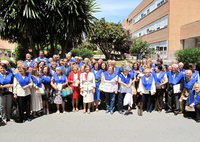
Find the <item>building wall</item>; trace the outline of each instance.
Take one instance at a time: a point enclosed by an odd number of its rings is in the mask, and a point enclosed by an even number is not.
[[[122,27],[126,29],[128,28],[128,18],[125,18],[121,23]]]
[[[198,0],[169,0],[169,8],[170,6],[169,13],[169,37],[168,46],[168,50],[176,50],[180,49],[180,32],[181,26],[198,20],[200,19],[200,1]]]
[[[0,40],[0,49],[5,50],[14,50],[14,49],[17,45],[17,43],[9,43],[8,41],[4,40]]]
[[[196,21],[185,25],[181,26],[180,37],[181,41],[183,39],[187,39],[192,36],[200,35],[200,20],[198,21]]]

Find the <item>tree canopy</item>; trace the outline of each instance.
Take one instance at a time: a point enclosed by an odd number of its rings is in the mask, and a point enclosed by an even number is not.
[[[100,48],[105,55],[108,60],[112,51],[119,51],[120,49],[121,48],[117,48],[117,50],[115,50],[115,48],[116,47],[122,46],[126,41],[127,39],[127,35],[124,29],[118,24],[114,23],[106,22],[104,18],[101,19],[94,22],[93,31],[87,35],[87,38],[89,42],[94,43]]]
[[[82,37],[83,32],[87,33],[91,31],[93,23],[96,19],[93,15],[93,13],[98,12],[97,3],[93,0],[30,0],[5,0],[4,2],[0,1],[0,21],[1,19],[0,27],[1,25],[0,33],[1,39],[19,43],[23,48],[24,52],[27,53],[30,48],[32,51],[33,57],[38,57],[38,50],[43,50],[46,46],[51,48],[47,48],[50,57],[51,56],[58,53],[57,47],[58,43],[62,49],[61,57],[63,57],[66,51],[70,51],[73,46],[73,43]]]
[[[140,51],[142,48],[145,53],[145,55],[147,55],[155,50],[153,48],[149,48],[149,43],[148,45],[147,41],[143,41],[141,38],[133,37],[132,40],[132,44],[130,46],[129,52],[133,55],[134,55],[138,57],[139,53],[140,55]]]

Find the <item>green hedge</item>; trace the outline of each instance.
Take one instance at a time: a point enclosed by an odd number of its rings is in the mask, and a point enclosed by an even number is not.
[[[177,59],[179,62],[183,62],[184,64],[184,68],[188,69],[188,65],[189,63],[193,63],[197,66],[197,70],[199,70],[200,68],[200,47],[196,48],[189,47],[181,50],[176,51],[175,54],[177,58]]]
[[[69,51],[71,52],[73,57],[75,56],[79,56],[83,58],[83,59],[87,57],[89,58],[93,57],[93,52],[90,50],[86,48],[80,48],[82,49],[77,48],[76,49]]]

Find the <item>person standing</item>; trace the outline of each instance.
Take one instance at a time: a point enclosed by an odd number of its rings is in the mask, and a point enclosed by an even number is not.
[[[86,104],[88,104],[88,108],[87,113],[90,114],[90,106],[92,102],[93,104],[94,100],[94,96],[96,84],[95,83],[95,77],[93,73],[89,71],[91,70],[91,69],[89,65],[85,65],[85,72],[83,73],[81,73],[80,78],[80,85],[81,93],[83,96],[83,104],[84,108],[83,113],[87,112],[86,111]]]
[[[54,74],[52,75],[51,84],[52,88],[54,89],[53,92],[54,103],[55,103],[57,108],[57,112],[55,113],[60,114],[60,110],[59,107],[61,103],[62,106],[63,114],[65,114],[66,113],[65,108],[65,102],[64,102],[62,97],[61,94],[62,89],[67,85],[68,85],[68,81],[65,75],[63,73],[62,75],[61,69],[62,68],[58,67],[56,69],[56,74]]]
[[[32,73],[31,71],[31,76],[33,83],[33,85],[31,89],[31,109],[33,113],[33,117],[37,117],[36,114],[36,112],[39,117],[40,115],[39,111],[43,108],[42,101],[41,93],[37,93],[37,90],[41,89],[39,88],[44,89],[44,87],[42,83],[42,79],[40,75],[39,70],[38,68],[33,68]]]
[[[62,65],[61,67],[62,73],[66,75],[68,78],[70,71],[71,73],[71,67],[68,63],[68,59],[66,58],[65,57],[63,61],[64,63],[63,67]]]
[[[71,88],[72,88],[73,92],[74,93],[70,96],[72,99],[72,111],[75,112],[75,105],[74,105],[76,102],[76,111],[79,111],[78,106],[78,99],[80,96],[80,76],[81,72],[79,72],[79,69],[77,65],[73,65],[72,68],[72,72],[69,73],[68,80],[69,83]]]
[[[34,60],[39,63],[41,60],[45,60],[47,64],[48,62],[48,58],[44,57],[44,52],[45,51],[41,50],[39,52],[39,57],[38,57]]]
[[[12,93],[10,89],[12,86],[13,88],[13,74],[9,72],[6,72],[6,66],[7,68],[6,64],[2,63],[0,63],[0,110],[2,122],[5,124],[7,124],[7,120],[10,121],[15,121],[12,118],[11,112],[12,110]]]
[[[169,80],[167,89],[168,95],[168,111],[167,109],[166,113],[173,112],[174,112],[174,115],[178,115],[179,113],[180,106],[179,101],[182,90],[183,92],[184,82],[184,77],[183,79],[184,73],[178,71],[178,65],[176,64],[172,64],[172,70],[171,72],[167,72],[168,80]],[[175,108],[173,107],[174,105],[175,107]],[[175,88],[177,89],[174,89]],[[177,91],[174,91],[175,90]]]
[[[19,73],[14,74],[13,87],[13,92],[15,100],[17,98],[18,98],[19,110],[20,118],[20,122],[25,122],[26,119],[28,119],[26,120],[30,121],[32,120],[30,116],[30,98],[31,94],[30,87],[31,89],[33,84],[30,73],[26,73],[26,66],[23,64],[19,64],[18,63],[17,68],[19,72]],[[26,118],[25,120],[24,116],[24,106],[26,109]]]
[[[102,79],[101,84],[103,85],[103,89],[101,89],[105,92],[106,102],[106,107],[107,105],[106,109],[107,109],[106,113],[108,113],[110,112],[111,116],[112,115],[115,108],[115,94],[117,94],[118,88],[118,75],[114,73],[114,68],[113,66],[109,66],[108,69],[108,71],[105,71],[103,75],[102,74]]]
[[[191,63],[189,63],[189,68],[192,72],[192,77],[196,79],[198,84],[199,82],[200,84],[199,75],[199,71],[196,70],[196,65]]]
[[[154,76],[150,76],[150,69],[145,69],[144,71],[145,75],[141,77],[139,82],[138,91],[140,94],[140,98],[141,98],[139,103],[138,105],[139,111],[139,115],[142,115],[142,107],[144,112],[145,108],[147,109],[145,110],[149,113],[153,112],[152,111],[153,101],[153,95],[155,95],[156,91],[155,85],[155,81],[153,77]]]
[[[26,67],[30,66],[33,67],[33,63],[36,61],[31,60],[31,56],[28,52],[26,55],[26,60],[22,62],[24,63]]]
[[[161,112],[163,107],[163,95],[165,91],[166,87],[167,82],[168,84],[168,79],[166,73],[162,71],[162,65],[160,65],[158,64],[155,68],[155,72],[152,73],[153,76],[155,81],[156,89],[156,93],[154,97],[154,111],[158,110],[156,111]]]
[[[100,69],[100,66],[97,61],[94,65],[94,69],[91,70],[91,71],[94,75],[95,76],[96,88],[94,95],[94,99],[96,106],[96,112],[98,112],[98,106],[100,98],[100,92],[99,88],[101,81],[101,75],[103,71],[104,70]],[[94,109],[94,102],[93,104],[93,111]]]
[[[47,114],[48,116],[49,112],[49,105],[48,100],[51,95],[52,91],[51,84],[51,78],[52,76],[50,72],[50,68],[48,66],[44,66],[44,69],[43,67],[41,74],[42,82],[44,85],[44,89],[45,87],[44,92],[46,94],[42,95],[43,105],[43,114]]]

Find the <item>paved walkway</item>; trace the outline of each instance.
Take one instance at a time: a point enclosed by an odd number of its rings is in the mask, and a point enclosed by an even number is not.
[[[181,115],[175,116],[172,114],[166,114],[163,112],[160,113],[156,112],[149,114],[145,112],[143,116],[138,116],[135,110],[131,110],[132,114],[127,116],[121,115],[117,112],[112,115],[106,114],[104,110],[97,112],[93,112],[90,114],[83,114],[82,110],[74,113],[73,112],[69,112],[65,114],[53,114],[42,116],[33,120],[32,122],[26,122],[22,124],[17,123],[13,122],[9,122],[6,126],[0,126],[0,136],[1,142],[10,142],[14,141],[19,142],[57,142],[61,141],[70,142],[131,142],[190,142],[196,142],[200,141],[200,124],[196,123],[194,120],[185,118]]]

